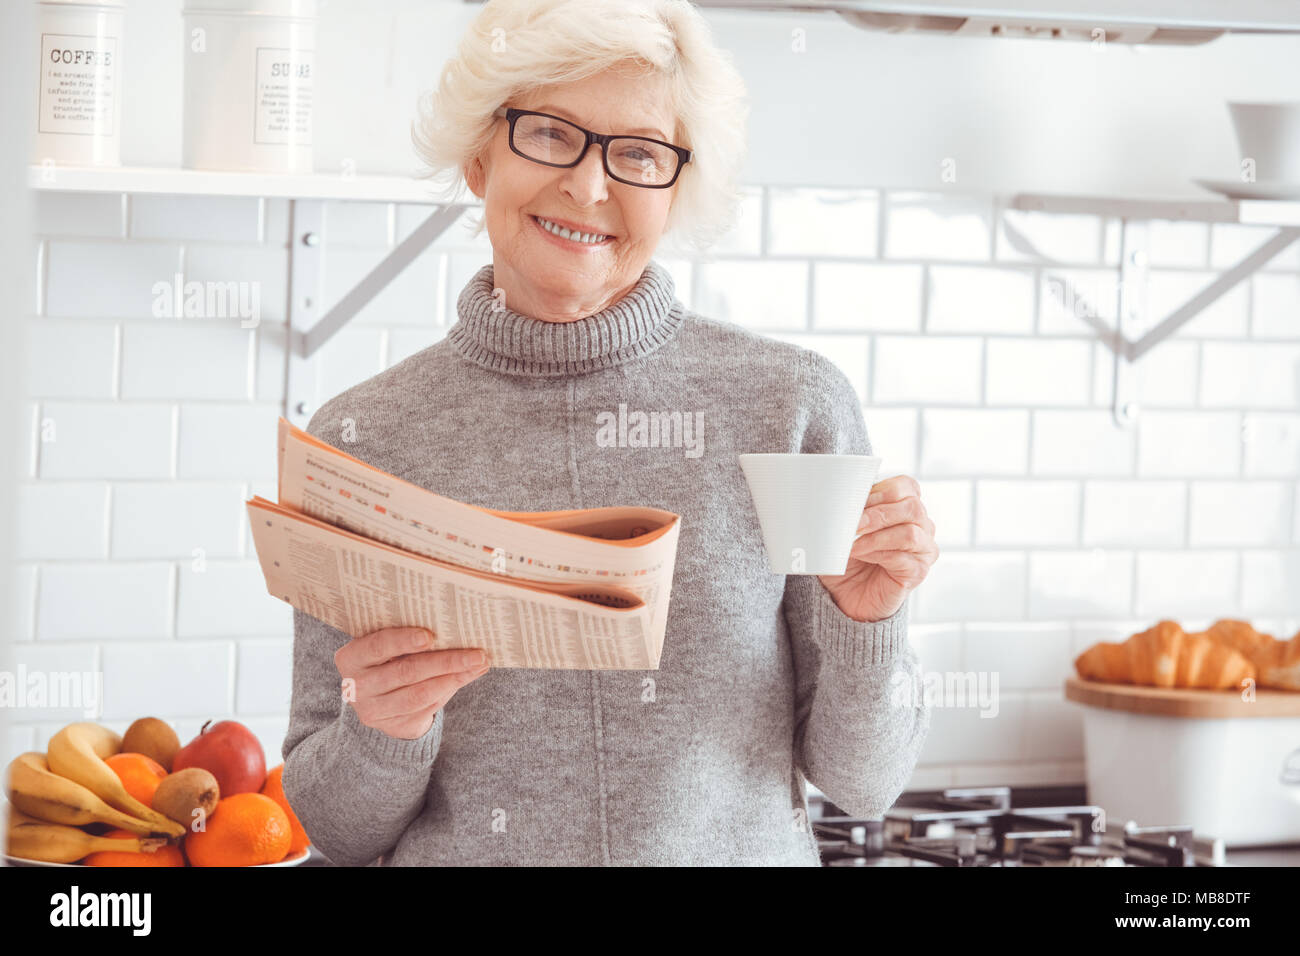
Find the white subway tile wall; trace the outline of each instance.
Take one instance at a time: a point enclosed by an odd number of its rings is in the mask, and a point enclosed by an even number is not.
[[[1122,224],[1113,218],[1007,211],[987,195],[748,185],[735,229],[704,256],[682,255],[669,239],[659,255],[687,308],[826,354],[852,381],[884,476],[916,478],[943,553],[911,600],[911,638],[929,675],[970,693],[935,698],[931,732],[910,786],[1077,783],[1084,779],[1080,709],[1060,694],[1074,657],[1097,640],[1119,641],[1165,617],[1199,629],[1222,617],[1242,617],[1283,638],[1300,627],[1300,243],[1124,369],[1137,420],[1120,427],[1111,412],[1115,355],[1088,321],[1113,329]],[[103,672],[102,721],[120,732],[138,715],[164,716],[188,740],[207,719],[237,718],[259,734],[271,766],[282,760],[292,662],[292,609],[265,592],[242,503],[254,494],[275,498],[274,425],[283,405],[291,209],[288,200],[44,193],[36,198],[39,233],[32,261],[40,285],[29,337],[14,602],[5,619],[27,669]],[[465,218],[442,235],[317,354],[317,403],[441,340],[465,282],[492,258],[487,234],[471,240]],[[1146,251],[1147,280],[1132,291],[1141,313],[1125,331],[1135,340],[1272,234],[1264,227],[1155,221],[1128,227]],[[323,307],[333,304],[432,212],[429,206],[333,201],[325,205]],[[25,710],[4,742],[10,754],[39,747],[77,711]]]

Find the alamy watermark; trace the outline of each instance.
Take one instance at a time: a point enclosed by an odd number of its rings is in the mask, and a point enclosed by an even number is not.
[[[892,674],[891,703],[899,707],[917,707],[923,704],[928,707],[959,708],[980,708],[980,718],[996,718],[999,708],[999,672],[984,672],[928,671],[910,675],[903,670]]]
[[[20,662],[16,672],[0,671],[0,708],[15,708],[81,709],[86,717],[99,717],[102,712],[102,699],[103,673],[97,670],[89,672],[29,670]]]
[[[160,280],[151,287],[153,316],[160,318],[240,318],[240,328],[254,328],[260,323],[260,281],[184,281],[182,273],[175,273],[174,281]]]
[[[642,448],[663,447],[686,448],[685,457],[698,458],[703,454],[704,413],[700,411],[690,412],[628,411],[626,403],[619,403],[617,412],[603,411],[596,415],[597,430],[596,441],[598,447]]]

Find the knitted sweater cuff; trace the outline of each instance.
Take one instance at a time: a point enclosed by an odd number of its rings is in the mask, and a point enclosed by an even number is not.
[[[346,732],[356,743],[358,748],[377,761],[399,764],[414,764],[418,766],[432,766],[439,749],[444,721],[444,710],[438,710],[430,728],[422,737],[411,740],[393,737],[382,731],[362,723],[352,705],[344,701],[339,720]]]
[[[897,611],[890,617],[874,622],[861,622],[849,617],[835,603],[828,590],[818,582],[814,634],[818,644],[838,661],[854,668],[866,668],[889,663],[907,647],[909,594]]]

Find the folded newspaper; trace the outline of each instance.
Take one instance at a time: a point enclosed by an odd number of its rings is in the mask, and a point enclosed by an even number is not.
[[[663,646],[681,517],[666,510],[632,506],[544,512],[510,512],[482,508],[444,497],[387,473],[330,446],[281,418],[279,422],[279,503],[255,496],[247,504],[254,543],[270,594],[354,638],[390,626],[423,626],[435,634],[434,649],[470,647],[484,648],[493,667],[657,670]]]

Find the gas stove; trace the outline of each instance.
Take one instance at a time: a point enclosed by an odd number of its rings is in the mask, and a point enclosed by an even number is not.
[[[1138,826],[1134,821],[1106,821],[1104,809],[1068,799],[1037,805],[1043,797],[1074,797],[1076,788],[1047,788],[1028,802],[1024,797],[1013,807],[1011,788],[998,786],[905,792],[881,820],[848,817],[826,799],[810,799],[809,814],[824,866],[1223,866],[1225,849],[1221,840],[1198,838],[1187,825]]]

